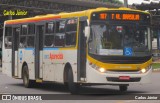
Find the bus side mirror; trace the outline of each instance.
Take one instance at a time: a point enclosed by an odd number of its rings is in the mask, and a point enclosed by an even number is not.
[[[90,28],[91,27],[87,26],[85,28],[85,37],[87,38],[86,41],[87,42],[88,42],[90,35]]]

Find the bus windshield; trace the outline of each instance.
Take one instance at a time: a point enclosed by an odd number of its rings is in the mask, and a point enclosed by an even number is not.
[[[97,24],[97,23],[91,25],[91,35],[89,41],[89,53],[100,55],[128,55],[124,53],[125,51],[125,49],[130,49],[131,53],[130,56],[145,56],[149,55],[150,47],[150,38],[149,33],[150,31],[148,26],[144,26],[136,24],[129,25],[125,24],[123,25],[121,24],[109,25],[101,23]]]

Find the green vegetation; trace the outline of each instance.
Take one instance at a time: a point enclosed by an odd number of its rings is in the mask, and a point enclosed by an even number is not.
[[[160,68],[160,63],[153,63],[152,66],[153,70],[154,69]]]
[[[118,4],[123,4],[121,1],[117,0],[101,0],[104,2],[108,2]]]

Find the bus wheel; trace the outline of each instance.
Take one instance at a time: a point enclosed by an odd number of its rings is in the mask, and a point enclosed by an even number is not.
[[[25,66],[23,68],[23,77],[22,75],[23,79],[23,83],[26,88],[29,88],[33,86],[34,82],[35,81],[29,80],[29,73],[28,68],[29,67]]]
[[[68,79],[67,77],[68,81],[68,87],[71,93],[73,94],[77,94],[78,93],[79,85],[75,83],[74,82],[72,69],[69,69],[68,72]]]
[[[127,91],[128,87],[127,85],[120,85],[119,88],[120,91],[123,92]]]

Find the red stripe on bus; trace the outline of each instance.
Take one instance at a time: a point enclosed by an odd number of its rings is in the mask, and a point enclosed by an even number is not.
[[[43,17],[31,18],[27,20],[27,17],[25,21],[25,19],[14,21],[9,21],[5,23],[7,24],[17,24],[24,23],[33,22],[37,22],[47,20],[52,20],[61,18],[61,16],[56,16],[52,17]]]

